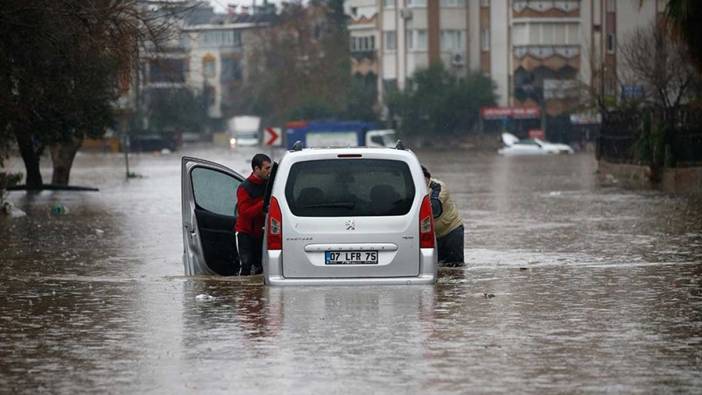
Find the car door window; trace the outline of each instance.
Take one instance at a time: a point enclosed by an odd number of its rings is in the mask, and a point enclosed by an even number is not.
[[[191,172],[191,177],[195,202],[200,207],[214,213],[222,215],[231,216],[235,216],[235,207],[237,202],[236,191],[241,181],[225,173],[219,171],[201,167],[194,167]]]

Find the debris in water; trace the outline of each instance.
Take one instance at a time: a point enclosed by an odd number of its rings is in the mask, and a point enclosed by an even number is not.
[[[200,294],[195,297],[196,301],[211,301],[215,299],[213,296],[205,294]]]
[[[490,293],[483,293],[483,296],[487,299],[494,298],[495,296],[494,294]]]
[[[68,214],[69,211],[67,207],[66,207],[61,203],[56,203],[51,206],[51,214],[58,216]]]
[[[0,214],[6,215],[10,217],[11,218],[15,218],[27,216],[25,212],[15,207],[12,203],[8,202],[4,202],[0,208]]]
[[[95,229],[95,233],[98,235],[102,235],[106,232],[103,230],[99,229]]]

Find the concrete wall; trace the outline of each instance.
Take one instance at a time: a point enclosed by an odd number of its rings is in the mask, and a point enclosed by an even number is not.
[[[664,168],[660,183],[653,183],[651,180],[651,171],[649,167],[637,165],[612,163],[602,160],[598,162],[598,173],[600,177],[604,182],[618,184],[626,187],[639,188],[657,188],[665,192],[671,193],[692,194],[698,194],[702,195],[702,167],[676,168]]]

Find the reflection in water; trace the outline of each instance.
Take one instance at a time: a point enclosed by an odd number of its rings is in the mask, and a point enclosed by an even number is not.
[[[0,222],[0,387],[9,392],[121,392],[200,393],[445,392],[449,393],[696,392],[702,385],[702,202],[693,198],[598,186],[594,173],[594,159],[585,155],[533,158],[502,158],[482,153],[418,151],[418,156],[449,188],[466,222],[466,268],[442,269],[437,285],[428,287],[341,287],[273,288],[262,286],[260,276],[247,278],[182,277],[179,156],[133,155],[132,164],[144,178],[123,182],[123,163],[118,155],[81,155],[72,176],[77,184],[100,187],[99,193],[46,192],[34,195],[13,192],[10,199],[29,216]],[[186,154],[212,159],[246,173],[252,153],[210,149]],[[70,210],[66,215],[53,216],[49,208],[59,202]],[[197,300],[199,294],[211,295],[213,300]]]

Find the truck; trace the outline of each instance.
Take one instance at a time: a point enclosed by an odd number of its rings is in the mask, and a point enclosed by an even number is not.
[[[261,118],[257,116],[247,115],[242,115],[240,116],[236,116],[229,119],[227,127],[230,140],[230,148],[234,148],[238,146],[255,146],[259,144],[260,140],[260,134]]]
[[[301,141],[305,147],[311,148],[316,147],[354,147],[358,146],[379,147],[393,147],[397,141],[395,130],[389,129],[378,129],[376,123],[360,121],[291,121],[286,124],[284,137],[286,147],[290,150],[297,141]]]

